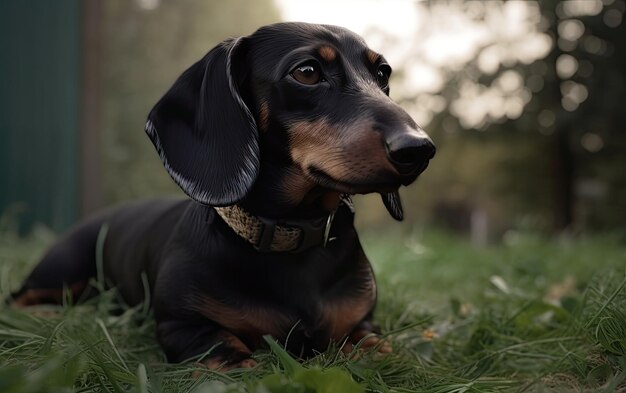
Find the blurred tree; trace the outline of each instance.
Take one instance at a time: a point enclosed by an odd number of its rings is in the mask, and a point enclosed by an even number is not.
[[[263,0],[251,2],[243,0],[219,1],[189,0],[185,1],[159,0],[110,0],[104,4],[102,81],[104,94],[103,109],[102,155],[103,155],[105,202],[109,203],[129,199],[167,193],[181,193],[168,176],[150,142],[143,132],[144,123],[149,110],[180,74],[219,42],[226,38],[250,33],[259,26],[278,21],[279,15],[271,0]]]
[[[574,224],[577,199],[576,187],[582,177],[591,176],[598,180],[609,182],[613,180],[594,172],[590,167],[596,160],[592,155],[600,153],[606,159],[611,160],[619,151],[624,152],[626,138],[622,129],[626,119],[624,104],[626,100],[626,40],[626,28],[622,21],[625,5],[623,0],[601,2],[541,1],[542,22],[554,44],[547,57],[534,64],[522,69],[527,84],[543,83],[543,88],[534,93],[521,118],[509,123],[519,129],[535,128],[546,134],[551,148],[552,165],[551,172],[554,178],[554,224],[559,229],[566,229]],[[542,75],[532,71],[538,68],[546,72]],[[625,213],[622,199],[621,212]]]
[[[445,63],[436,64],[440,73],[441,85],[418,96],[405,95],[404,102],[423,114],[440,145],[446,145],[425,177],[434,190],[445,190],[439,201],[449,199],[472,205],[496,205],[488,207],[503,214],[497,215],[510,223],[515,217],[505,207],[533,213],[557,230],[578,229],[584,225],[594,225],[599,228],[617,227],[626,221],[626,175],[624,171],[626,136],[622,129],[625,119],[626,43],[623,19],[625,0],[554,1],[536,2],[474,2],[417,4],[435,17],[442,7],[447,7],[446,20],[455,20],[455,15],[464,15],[465,20],[456,24],[475,24],[463,43],[467,49]],[[525,18],[525,23],[507,25],[507,20]],[[464,129],[480,131],[475,133],[457,132]]]

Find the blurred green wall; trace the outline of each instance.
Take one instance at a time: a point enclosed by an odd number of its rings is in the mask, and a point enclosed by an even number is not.
[[[20,216],[21,229],[25,230],[35,221],[41,221],[58,230],[66,227],[74,221],[78,214],[78,153],[80,54],[80,2],[76,0],[50,1],[44,0],[22,1],[4,1],[0,3],[0,212],[5,218],[17,210],[23,210]]]

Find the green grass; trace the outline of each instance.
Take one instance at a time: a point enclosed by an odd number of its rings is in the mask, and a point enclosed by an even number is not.
[[[258,392],[430,392],[575,391],[626,392],[626,247],[617,235],[547,241],[533,236],[519,236],[514,244],[477,249],[458,239],[439,234],[400,237],[371,232],[362,238],[378,277],[379,304],[375,315],[396,351],[385,357],[370,352],[350,360],[333,347],[312,359],[298,364],[270,339],[269,348],[254,354],[261,366],[251,371],[234,371],[224,374],[206,371],[198,378],[191,378],[194,364],[167,365],[154,337],[155,326],[149,311],[141,307],[125,308],[122,313],[112,312],[117,306],[117,294],[112,290],[79,305],[59,307],[39,307],[24,311],[0,306],[0,393],[39,392]],[[18,239],[8,233],[0,234],[0,294],[4,295],[15,288],[53,238],[41,229],[26,239]]]

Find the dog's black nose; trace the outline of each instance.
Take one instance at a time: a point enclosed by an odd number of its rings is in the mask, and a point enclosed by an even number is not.
[[[386,141],[386,149],[389,160],[400,174],[407,175],[419,170],[419,172],[423,171],[426,167],[430,159],[434,157],[436,150],[435,146],[428,136],[423,132],[410,131],[396,134]]]

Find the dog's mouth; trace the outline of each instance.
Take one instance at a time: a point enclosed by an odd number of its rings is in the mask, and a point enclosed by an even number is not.
[[[319,168],[313,166],[308,168],[308,174],[319,186],[347,194],[359,194],[380,193],[385,208],[394,219],[399,221],[403,220],[403,209],[398,190],[403,183],[398,181],[363,183],[355,183],[343,181],[335,179]]]

